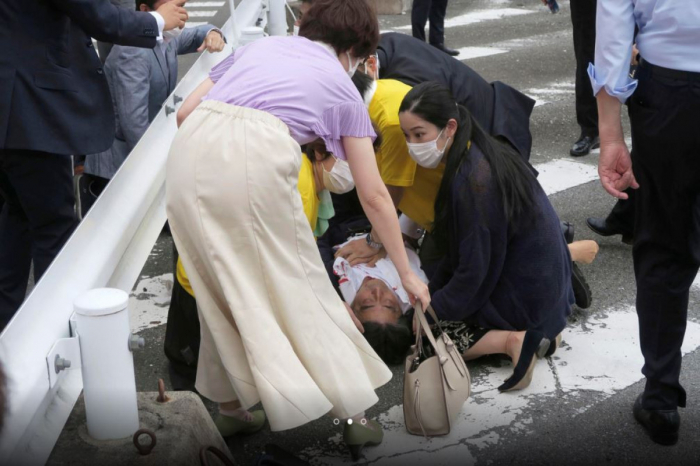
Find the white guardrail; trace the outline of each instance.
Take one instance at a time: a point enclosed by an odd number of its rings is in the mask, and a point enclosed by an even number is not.
[[[79,348],[70,337],[74,299],[88,290],[105,287],[131,291],[166,221],[165,202],[165,165],[171,142],[177,130],[174,111],[206,76],[211,67],[226,57],[227,53],[211,54],[204,52],[179,84],[138,144],[27,299],[0,336],[0,356],[7,378],[8,408],[5,419],[5,427],[0,440],[0,464],[45,464],[82,390]],[[272,33],[286,33],[285,0],[237,0],[235,10],[233,0],[229,0],[232,15],[223,28],[230,51],[237,46],[242,28],[255,25],[263,27],[267,24],[267,12],[272,11],[270,17]],[[70,369],[55,372],[54,358],[59,348],[64,358],[73,360]],[[275,24],[285,17],[285,25]]]

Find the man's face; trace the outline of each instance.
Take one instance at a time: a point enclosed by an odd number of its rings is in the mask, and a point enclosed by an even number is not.
[[[309,10],[311,7],[311,3],[309,2],[302,2],[299,7],[300,14],[299,15],[295,23],[296,26],[300,26],[302,20],[304,16]]]
[[[357,293],[351,307],[361,323],[370,321],[379,323],[396,324],[402,314],[398,298],[394,292],[383,281],[369,277],[365,279]]]

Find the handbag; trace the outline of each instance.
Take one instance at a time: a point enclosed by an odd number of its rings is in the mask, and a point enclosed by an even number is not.
[[[416,323],[416,342],[411,348],[411,353],[406,359],[405,363],[403,407],[406,427],[409,433],[426,437],[446,435],[450,433],[452,425],[470,394],[471,388],[471,378],[465,362],[448,335],[444,332],[432,307],[428,306],[427,311],[437,324],[440,334],[436,341],[418,301],[415,307],[414,319]],[[424,344],[423,329],[428,342]]]

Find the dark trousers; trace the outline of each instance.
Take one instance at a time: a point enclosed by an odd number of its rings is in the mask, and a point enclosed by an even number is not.
[[[648,66],[641,65],[637,71],[638,87],[630,101],[629,112],[632,130],[632,157],[634,174],[640,185],[635,201],[635,241],[633,251],[634,265],[637,284],[637,310],[639,319],[641,348],[645,361],[643,372],[647,379],[643,401],[645,409],[673,409],[686,404],[686,394],[679,381],[681,366],[681,347],[685,334],[690,287],[698,271],[700,260],[700,136],[696,125],[700,118],[700,75],[692,79],[669,78],[650,70]]]
[[[414,0],[411,15],[413,37],[417,38],[423,41],[426,41],[425,31],[425,27],[428,20],[430,21],[429,43],[433,45],[440,45],[444,44],[444,23],[448,0]]]
[[[598,134],[598,118],[597,103],[587,71],[589,63],[594,62],[595,52],[596,4],[598,0],[571,0],[570,5],[573,30],[574,49],[576,60],[576,77],[575,82],[576,100],[576,115],[583,136],[594,136]]]
[[[626,235],[632,235],[634,230],[635,214],[635,204],[636,190],[630,189],[625,191],[629,197],[627,200],[618,200],[609,214],[606,219],[606,223],[612,227],[621,230]]]
[[[32,261],[34,265],[34,278],[38,281],[74,230],[76,222],[72,184],[72,164],[69,156],[32,151],[0,149],[0,196],[5,200],[0,216],[0,327],[4,327],[24,300]]]

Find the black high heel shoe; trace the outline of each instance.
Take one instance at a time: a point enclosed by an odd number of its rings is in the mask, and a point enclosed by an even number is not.
[[[503,392],[523,389],[530,385],[535,367],[536,360],[543,357],[550,347],[550,342],[541,332],[534,330],[527,330],[523,343],[520,357],[514,369],[513,373],[502,385],[498,387],[499,391]]]

